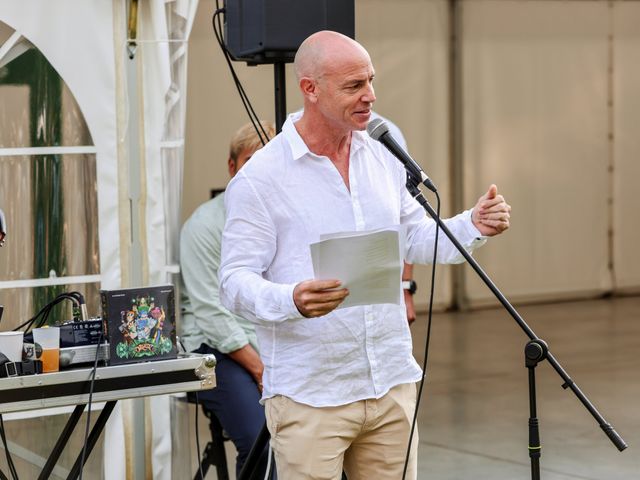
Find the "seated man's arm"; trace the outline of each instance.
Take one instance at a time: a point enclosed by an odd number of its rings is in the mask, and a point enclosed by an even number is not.
[[[180,250],[180,260],[182,277],[192,305],[193,313],[198,330],[204,335],[207,344],[223,353],[229,353],[242,348],[249,344],[249,340],[245,332],[238,322],[238,318],[226,309],[221,303],[219,296],[218,272],[220,253],[220,243],[221,229],[203,222],[191,219],[183,228],[181,235]]]
[[[264,369],[264,365],[261,360],[259,355],[253,347],[249,343],[243,347],[227,354],[230,357],[248,371],[252,376],[256,382],[258,388],[262,393],[262,377]]]

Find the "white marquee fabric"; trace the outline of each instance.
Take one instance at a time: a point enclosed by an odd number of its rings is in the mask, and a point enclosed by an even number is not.
[[[78,2],[71,0],[61,0],[54,2],[35,0],[28,2],[17,0],[0,1],[0,19],[24,36],[42,52],[68,85],[83,113],[97,150],[98,201],[101,271],[103,288],[115,288],[120,286],[119,229],[117,210],[118,195],[116,145],[117,141],[116,108],[116,83],[114,62],[112,2]]]
[[[0,20],[16,30],[41,51],[67,84],[84,116],[96,148],[99,234],[101,287],[108,289],[131,286],[129,236],[134,228],[139,232],[142,246],[143,284],[169,283],[168,272],[175,271],[176,247],[177,228],[184,143],[184,120],[186,89],[186,47],[198,0],[139,2],[139,59],[137,65],[139,82],[135,91],[126,88],[126,13],[127,3],[123,0],[106,1],[44,0],[3,0],[0,4]],[[130,225],[128,190],[130,185],[126,136],[130,106],[127,102],[143,99],[139,128],[145,139],[140,159],[141,175],[136,181],[142,194],[140,201],[142,213],[140,225]],[[129,407],[115,408],[105,431],[105,478],[125,478],[125,438],[130,420]],[[171,479],[171,448],[170,419],[168,415],[145,415],[151,424],[153,478]],[[148,410],[169,412],[168,397],[154,397],[146,402]]]
[[[570,2],[483,0],[464,2],[462,11],[464,83],[464,163],[467,204],[489,180],[508,187],[506,194],[514,207],[512,228],[504,239],[498,238],[476,256],[509,297],[518,301],[589,297],[613,291],[637,290],[640,283],[638,244],[640,237],[633,186],[640,171],[636,160],[640,145],[637,133],[640,30],[640,2]],[[467,294],[473,304],[494,303],[492,296],[468,268]]]
[[[613,102],[614,107],[613,125],[615,161],[613,183],[613,242],[616,288],[621,291],[632,291],[637,292],[640,285],[640,228],[638,228],[638,191],[637,184],[640,177],[640,138],[638,126],[638,115],[640,111],[640,97],[638,90],[640,83],[640,2],[628,2],[616,5],[613,14],[613,24],[615,28],[615,47],[612,61],[615,68],[613,88],[614,93]]]

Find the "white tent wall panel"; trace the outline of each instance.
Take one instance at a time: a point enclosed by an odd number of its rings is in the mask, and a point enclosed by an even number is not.
[[[640,92],[640,2],[615,3],[614,12],[614,53],[613,57],[614,95],[614,164],[613,183],[614,187],[613,220],[613,245],[616,288],[625,291],[631,290],[636,292],[640,290],[640,226],[639,217],[640,198],[637,185],[640,178]]]
[[[489,1],[464,1],[463,15],[464,153],[465,195],[468,204],[491,182],[496,182],[513,207],[512,228],[505,236],[492,241],[475,256],[507,296],[515,300],[526,300],[587,295],[612,289],[608,262],[608,194],[607,170],[609,161],[608,126],[608,77],[607,73],[609,10],[607,2]],[[466,272],[468,295],[471,304],[493,303],[493,296],[469,268]]]

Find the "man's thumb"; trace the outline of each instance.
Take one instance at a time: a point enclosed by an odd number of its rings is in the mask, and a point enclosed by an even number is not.
[[[497,193],[497,186],[494,184],[492,184],[489,188],[487,192],[486,197],[488,199],[492,199],[496,197]]]

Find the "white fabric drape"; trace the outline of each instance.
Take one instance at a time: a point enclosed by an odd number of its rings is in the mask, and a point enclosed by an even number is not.
[[[612,8],[617,10],[621,3],[579,1],[571,2],[481,0],[463,2],[464,116],[464,155],[465,187],[468,203],[490,180],[499,184],[514,208],[512,228],[504,238],[495,239],[476,256],[503,291],[514,300],[537,300],[589,296],[611,291],[615,286],[615,270],[638,272],[637,263],[621,260],[630,253],[629,246],[613,265],[609,237],[611,231],[621,247],[632,237],[617,238],[620,227],[637,231],[637,224],[630,220],[638,215],[629,211],[629,197],[621,188],[626,182],[619,177],[618,168],[623,168],[631,178],[638,170],[627,150],[625,160],[617,155],[618,141],[613,134],[610,116],[615,114],[617,129],[627,134],[625,142],[637,142],[637,125],[625,104],[627,98],[632,98],[629,72],[638,72],[637,51],[626,50],[626,62],[613,63],[613,75],[627,91],[616,93],[619,100],[611,104],[610,54],[617,46],[618,22],[611,22]],[[494,303],[492,296],[471,270],[466,270],[469,297],[474,304]],[[625,212],[614,226],[611,218]]]
[[[639,291],[640,285],[640,229],[636,220],[638,216],[638,202],[637,184],[640,177],[640,140],[638,115],[640,111],[640,95],[638,91],[640,84],[640,2],[618,3],[614,5],[613,15],[614,37],[613,66],[613,112],[614,163],[613,186],[613,241],[615,284],[619,291]]]
[[[40,50],[64,80],[73,94],[84,116],[97,150],[98,213],[100,252],[100,270],[103,288],[115,288],[120,285],[119,234],[117,207],[116,115],[112,7],[110,2],[79,2],[72,0],[60,0],[53,2],[42,0],[33,0],[27,3],[20,0],[3,0],[0,4],[0,19],[20,33]]]
[[[118,131],[127,132],[126,104],[120,111],[121,117],[118,125],[118,99],[128,100],[127,92],[118,91],[118,85],[124,85],[121,64],[126,40],[122,26],[127,4],[124,0],[84,2],[72,0],[33,0],[26,3],[20,0],[3,0],[0,4],[0,20],[12,27],[40,50],[59,73],[75,97],[85,119],[96,147],[99,230],[102,289],[122,288],[123,269],[128,269],[130,265],[121,265],[121,258],[128,259],[129,251],[121,253],[121,235],[126,240],[130,231],[129,219],[118,215],[129,208],[121,205],[129,188],[129,178],[118,173]],[[184,146],[184,119],[186,88],[186,48],[198,0],[178,0],[171,2],[140,2],[138,54],[142,55],[142,89],[134,97],[143,99],[143,113],[140,117],[140,131],[144,133],[144,148],[140,183],[145,194],[145,224],[141,226],[142,250],[148,269],[147,284],[168,283],[168,273],[177,256],[177,232]],[[105,478],[125,478],[125,446],[122,414],[119,405],[114,411],[105,431]],[[152,465],[154,478],[171,479],[171,439],[168,415],[152,415]],[[170,412],[167,397],[155,397],[146,403],[152,412]],[[163,150],[172,150],[169,154],[163,162]],[[179,37],[170,37],[177,31],[181,32]]]
[[[120,243],[120,230],[118,212],[118,199],[116,83],[112,6],[111,2],[79,2],[72,0],[61,0],[54,2],[43,0],[33,0],[27,4],[20,0],[7,0],[0,3],[0,19],[21,34],[40,50],[66,83],[74,96],[89,128],[96,150],[98,201],[98,225],[100,252],[101,288],[117,288],[121,286]],[[105,431],[106,443],[114,446],[106,450],[111,458],[106,462],[113,474],[121,476],[112,478],[124,478],[124,444],[119,418],[119,407],[115,409]]]
[[[177,262],[177,235],[179,227],[180,193],[182,182],[182,165],[185,139],[186,75],[187,45],[197,6],[197,0],[180,0],[173,2],[145,2],[140,5],[139,18],[139,54],[142,58],[143,112],[144,121],[146,182],[147,257],[149,265],[149,284],[167,283],[167,274]]]
[[[146,192],[146,252],[149,275],[148,284],[170,283],[169,273],[177,262],[180,201],[185,128],[187,43],[197,6],[197,0],[179,0],[174,2],[144,2],[140,4],[139,17],[139,54],[142,60],[142,95],[143,102],[144,160],[146,186],[142,191]],[[171,419],[169,415],[157,415],[152,412],[170,412],[170,396],[156,396],[149,398],[146,404],[151,413],[147,417],[151,422],[153,479],[172,480],[171,452]]]

